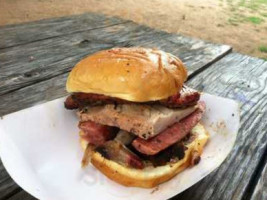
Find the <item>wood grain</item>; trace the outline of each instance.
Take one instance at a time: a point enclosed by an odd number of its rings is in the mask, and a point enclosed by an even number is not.
[[[67,77],[68,74],[63,74],[58,76],[42,82],[32,85],[26,87],[4,95],[0,96],[1,100],[0,109],[0,116],[4,118],[3,114],[4,115],[8,113],[13,112],[29,107],[49,101],[67,95],[67,93],[65,90],[65,85]],[[11,102],[17,102],[15,103],[9,103]]]
[[[0,159],[0,191],[0,200],[6,199],[7,198],[13,194],[14,194],[20,190],[19,186],[15,183],[14,182],[10,177],[7,172],[2,163]]]
[[[103,49],[111,48],[117,46],[140,46],[158,48],[172,53],[180,57],[188,65],[189,74],[196,72],[207,66],[231,51],[230,47],[226,45],[217,45],[186,37],[174,34],[170,34],[131,22],[127,22],[107,27],[83,31],[76,33],[61,36],[13,47],[12,48],[0,49],[0,95],[10,92],[15,90],[56,76],[70,71],[70,70],[79,60],[87,55]]]
[[[218,200],[223,199],[227,200],[232,199],[242,199],[246,194],[249,184],[255,177],[254,172],[264,155],[267,144],[267,133],[266,135],[267,123],[267,63],[262,60],[234,53],[228,55],[189,81],[188,85],[199,90],[209,93],[233,99],[239,102],[240,106],[241,122],[239,131],[235,145],[231,153],[220,167],[208,176],[198,183],[172,199],[209,200],[215,199]]]
[[[111,17],[105,17],[104,15],[100,15],[95,13],[89,13],[91,14],[86,14],[74,16],[65,17],[50,19],[27,23],[16,25],[0,26],[0,49],[34,42],[49,38],[51,38],[78,32],[82,31],[95,29],[112,26],[113,25],[123,23],[127,23],[127,20],[123,20],[119,18]]]
[[[267,198],[267,163],[266,163],[264,168],[261,174],[253,193],[251,199],[254,200],[266,200]]]
[[[37,199],[26,192],[22,190],[23,191],[20,191],[9,198],[5,200],[35,200]]]

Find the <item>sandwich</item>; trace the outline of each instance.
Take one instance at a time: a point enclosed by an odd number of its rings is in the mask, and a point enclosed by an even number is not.
[[[125,186],[151,188],[171,179],[180,172],[188,167],[192,167],[200,162],[203,149],[209,138],[209,134],[201,123],[201,119],[205,111],[205,102],[200,101],[200,93],[184,84],[187,78],[187,71],[181,60],[171,54],[155,49],[133,47],[131,48],[115,48],[98,52],[88,56],[79,62],[71,71],[67,79],[66,88],[70,94],[64,102],[66,108],[71,110],[76,109],[79,120],[78,126],[81,145],[84,151],[84,155],[82,159],[82,166],[85,167],[90,163],[110,179]]]

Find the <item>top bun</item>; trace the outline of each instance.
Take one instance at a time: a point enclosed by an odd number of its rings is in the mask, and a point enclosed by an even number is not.
[[[171,54],[156,49],[136,48],[116,48],[101,51],[87,57],[79,62],[72,70],[69,75],[66,86],[68,92],[77,92],[101,94],[112,97],[116,97],[122,99],[135,102],[142,102],[159,100],[164,99],[175,94],[180,91],[184,82],[187,78],[187,72],[182,62],[178,58]]]

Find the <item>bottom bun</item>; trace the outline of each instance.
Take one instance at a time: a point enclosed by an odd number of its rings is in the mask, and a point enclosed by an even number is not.
[[[188,143],[184,145],[188,148],[186,149],[184,158],[174,163],[169,163],[163,166],[153,167],[147,167],[143,169],[139,169],[129,168],[119,164],[111,160],[104,158],[101,154],[97,152],[93,152],[91,156],[91,162],[95,167],[109,178],[114,181],[125,186],[137,187],[150,188],[154,187],[170,179],[189,166],[197,164],[200,160],[200,156],[202,153],[203,149],[209,138],[209,135],[204,126],[199,123],[192,130],[193,135],[194,139],[193,139]],[[81,144],[83,149],[85,150],[87,146],[87,142],[81,139]]]

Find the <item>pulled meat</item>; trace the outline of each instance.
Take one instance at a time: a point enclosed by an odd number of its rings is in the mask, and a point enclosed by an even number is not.
[[[107,159],[112,160],[121,164],[127,167],[130,167],[138,169],[142,169],[144,168],[144,164],[140,158],[135,154],[125,147],[124,145],[117,141],[114,140],[106,142],[104,145],[99,146],[94,150],[98,152]]]
[[[90,121],[80,122],[79,127],[83,133],[81,137],[89,142],[82,161],[82,166],[87,166],[89,161],[90,153],[95,146],[95,151],[99,152],[102,156],[106,158],[120,163],[128,167],[136,168],[137,169],[141,169],[145,167],[141,159],[136,155],[127,149],[121,142],[116,140],[118,140],[122,138],[117,137],[115,141],[111,139],[114,139],[118,131],[118,129],[114,127],[98,124],[94,122]]]
[[[132,143],[133,146],[140,152],[147,155],[154,155],[167,148],[177,142],[183,139],[191,130],[201,119],[204,111],[205,111],[205,103],[203,102],[199,102],[200,106],[199,107],[196,111],[180,121],[174,124],[170,127],[166,129],[154,137],[150,139],[146,140],[139,138],[135,139]]]
[[[75,93],[66,98],[65,104],[65,108],[70,109],[75,109],[82,108],[88,106],[93,106],[109,104],[127,104],[134,103],[129,101],[113,97],[111,97],[99,94],[85,93]],[[186,86],[183,86],[183,88],[179,93],[172,96],[164,100],[157,101],[153,101],[141,103],[133,102],[136,104],[156,104],[161,105],[172,108],[178,108],[190,106],[196,104],[200,97],[200,93]]]

